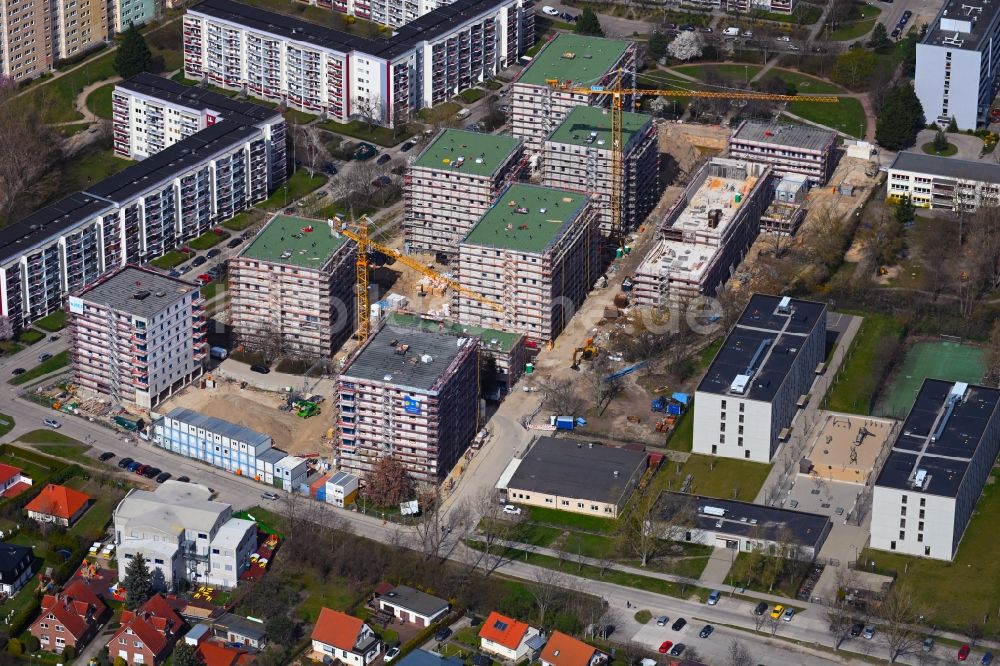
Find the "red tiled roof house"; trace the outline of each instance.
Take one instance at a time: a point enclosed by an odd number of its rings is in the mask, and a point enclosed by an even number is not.
[[[592,646],[558,631],[554,631],[545,646],[541,653],[541,660],[542,666],[595,666],[607,662],[607,656]]]
[[[38,638],[42,650],[60,653],[68,646],[73,648],[77,653],[91,641],[109,614],[109,608],[84,580],[76,579],[57,594],[47,594],[43,597],[39,616],[29,628],[30,633]]]
[[[366,666],[376,659],[381,652],[381,643],[370,627],[360,619],[328,608],[322,608],[311,637],[313,650],[312,658],[328,663],[339,661],[349,666]]]
[[[507,660],[516,662],[526,657],[532,652],[528,643],[530,639],[538,635],[539,631],[525,623],[505,616],[493,611],[485,620],[480,630],[481,648],[485,652]]]
[[[25,506],[28,513],[29,518],[41,523],[53,523],[66,527],[73,525],[86,511],[92,499],[89,495],[68,487],[49,483],[34,499]]]
[[[108,643],[109,653],[112,660],[121,656],[128,664],[159,665],[169,656],[175,641],[184,624],[182,619],[162,595],[154,595],[135,611],[122,611],[121,626]]]
[[[29,488],[32,484],[32,479],[25,475],[22,469],[6,464],[0,464],[0,496],[12,497],[20,493]]]

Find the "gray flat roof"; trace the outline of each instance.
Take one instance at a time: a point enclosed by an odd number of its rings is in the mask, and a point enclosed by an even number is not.
[[[263,624],[232,613],[226,612],[217,618],[211,621],[213,626],[224,627],[236,634],[255,640],[260,640],[266,637],[266,632]]]
[[[439,654],[430,652],[419,648],[409,653],[399,662],[399,666],[461,666],[464,662],[454,657],[444,657]]]
[[[835,141],[837,136],[835,132],[800,124],[776,122],[744,121],[732,135],[731,141],[749,141],[797,148],[808,150],[820,151],[831,146]]]
[[[1000,164],[956,159],[913,152],[899,152],[889,168],[959,179],[996,183],[1000,183]]]
[[[113,209],[114,205],[107,201],[79,192],[39,209],[33,213],[0,229],[0,261],[5,261],[21,255],[55,237],[70,230],[84,222]]]
[[[168,413],[167,417],[198,427],[219,435],[255,446],[272,443],[272,437],[251,429],[222,419],[205,415],[190,409],[178,407]]]
[[[188,86],[164,77],[146,73],[141,73],[117,84],[117,88],[135,92],[198,111],[211,110],[220,112],[227,121],[250,123],[262,122],[281,117],[280,111],[246,101],[237,100],[198,86]]]
[[[257,460],[266,463],[276,464],[285,458],[288,454],[282,450],[272,447],[263,452],[257,456]]]
[[[342,379],[349,381],[353,378],[386,383],[402,387],[426,391],[434,390],[440,377],[458,355],[473,338],[389,324],[384,326],[368,340],[343,370],[341,374]]]
[[[617,504],[630,489],[629,485],[637,473],[646,468],[647,454],[643,452],[573,440],[541,436],[535,440],[515,471],[507,486],[516,489]]]
[[[987,0],[946,0],[934,20],[930,23],[922,44],[965,50],[978,50],[985,45],[988,38],[994,34],[993,27],[1000,11],[998,4]]]
[[[807,338],[817,326],[825,322],[826,304],[790,298],[791,315],[776,312],[782,297],[754,294],[707,371],[697,390],[710,393],[729,395],[737,376],[744,375],[754,361],[756,372],[751,372],[752,379],[743,393],[732,393],[735,397],[771,402]]]
[[[987,426],[996,419],[1000,393],[998,389],[927,378],[920,389],[895,443],[881,470],[876,485],[949,497],[955,497],[969,464],[982,442]],[[949,396],[953,391],[961,396],[954,403],[952,409],[948,409]],[[915,485],[918,469],[925,472],[921,489]],[[936,428],[940,428],[939,417],[947,420],[938,437],[932,437]]]
[[[86,301],[111,309],[149,319],[199,289],[194,284],[153,271],[129,265],[119,270],[107,278],[84,290],[79,297]]]
[[[398,585],[387,593],[380,596],[380,600],[410,611],[426,616],[432,616],[449,607],[449,603],[445,600],[420,591],[405,585]]]

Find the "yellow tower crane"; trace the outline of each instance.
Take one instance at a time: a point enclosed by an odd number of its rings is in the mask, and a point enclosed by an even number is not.
[[[570,81],[561,81],[557,79],[547,79],[546,83],[552,88],[569,93],[600,96],[611,95],[611,178],[609,204],[611,211],[611,238],[620,244],[624,243],[624,231],[622,223],[622,187],[623,153],[622,124],[623,102],[625,96],[640,96],[691,97],[736,100],[758,100],[836,103],[840,100],[834,96],[796,95],[787,95],[741,91],[698,91],[651,89],[622,88],[622,70],[618,70],[614,82],[609,86],[579,86]]]
[[[503,312],[503,307],[494,301],[476,292],[465,287],[455,280],[444,276],[398,251],[370,239],[368,235],[369,219],[363,216],[357,225],[357,231],[345,227],[334,231],[356,242],[358,246],[358,254],[356,262],[357,314],[357,328],[356,337],[364,342],[370,334],[370,306],[368,290],[369,282],[369,273],[368,252],[373,248],[412,269],[445,285],[461,295],[475,300],[499,312]]]

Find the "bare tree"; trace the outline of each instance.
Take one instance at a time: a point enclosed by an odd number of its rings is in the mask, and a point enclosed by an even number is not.
[[[422,553],[425,560],[439,564],[443,563],[445,555],[442,548],[447,534],[447,527],[444,523],[441,508],[441,497],[436,487],[426,492],[418,493],[418,501],[421,513],[419,519],[414,525],[413,535],[417,551]]]
[[[528,587],[535,601],[539,616],[539,624],[543,627],[547,626],[545,620],[547,612],[562,593],[560,588],[564,586],[564,577],[559,571],[542,567],[536,567],[533,577],[533,583]]]
[[[770,615],[769,614],[767,620],[768,630],[773,637],[781,627],[783,621],[780,616],[776,618]]]
[[[485,576],[489,576],[510,559],[505,554],[507,550],[506,542],[514,539],[524,520],[523,515],[511,516],[503,513],[498,493],[495,489],[486,488],[474,499],[468,513],[470,523],[478,522],[477,542],[482,549],[467,549],[471,552],[479,554],[471,565],[485,572]]]
[[[23,211],[31,210],[39,201],[35,200],[48,194],[51,181],[47,176],[60,157],[59,140],[52,128],[44,123],[41,116],[49,105],[42,92],[26,93],[16,97],[17,87],[11,80],[0,77],[0,153],[3,157],[0,161],[0,223],[9,222]]]
[[[0,340],[9,340],[13,338],[14,334],[13,325],[8,316],[0,316]]]
[[[687,533],[693,531],[696,525],[696,509],[690,495],[666,492],[658,495],[650,490],[635,497],[627,513],[619,522],[618,538],[623,550],[639,558],[641,567],[648,566],[649,561],[661,553],[666,541],[686,541]]]
[[[578,392],[576,384],[568,379],[554,378],[546,381],[539,381],[537,385],[543,395],[544,405],[553,412],[563,415],[573,415],[581,413],[585,404]]]
[[[236,331],[237,337],[243,346],[249,351],[258,353],[265,365],[269,365],[280,357],[284,348],[284,340],[278,323],[273,321],[259,323],[252,331]]]
[[[753,607],[749,612],[754,623],[754,627],[755,631],[760,631],[766,622],[769,616],[766,612],[759,615]]]
[[[743,642],[733,639],[730,643],[728,650],[727,666],[753,666],[755,660],[747,647]]]
[[[847,567],[843,567],[837,570],[835,579],[836,587],[833,601],[826,614],[828,622],[828,630],[834,640],[834,650],[837,650],[847,637],[854,622],[852,611],[846,602],[850,590],[854,587],[857,575],[855,571]]]
[[[882,624],[882,630],[889,648],[889,662],[893,664],[900,655],[911,650],[920,643],[920,638],[914,626],[919,616],[914,599],[909,591],[897,583],[883,599],[879,605],[877,614]]]
[[[600,413],[604,411],[616,395],[620,393],[623,387],[622,378],[615,378],[607,380],[605,378],[612,374],[612,369],[606,356],[602,355],[594,359],[584,376],[585,383],[591,388],[594,401]]]
[[[359,97],[352,100],[352,104],[353,110],[368,126],[369,133],[373,132],[376,125],[380,124],[383,118],[382,102],[380,96],[374,95],[366,97]]]

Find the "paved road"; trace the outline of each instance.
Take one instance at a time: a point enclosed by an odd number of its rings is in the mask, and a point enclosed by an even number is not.
[[[930,23],[944,4],[944,0],[897,0],[891,3],[879,2],[873,3],[882,10],[878,21],[886,25],[887,31],[891,33],[905,11],[911,11],[912,15],[904,29],[904,34],[911,28]]]
[[[606,37],[611,38],[632,37],[634,33],[642,34],[648,34],[653,30],[648,22],[617,17],[601,13],[598,18]],[[576,16],[581,15],[581,9],[565,5],[555,0],[544,0],[536,5],[536,14],[545,18],[562,21],[561,17],[549,17],[542,12],[542,6],[550,6],[562,13],[566,12]]]

